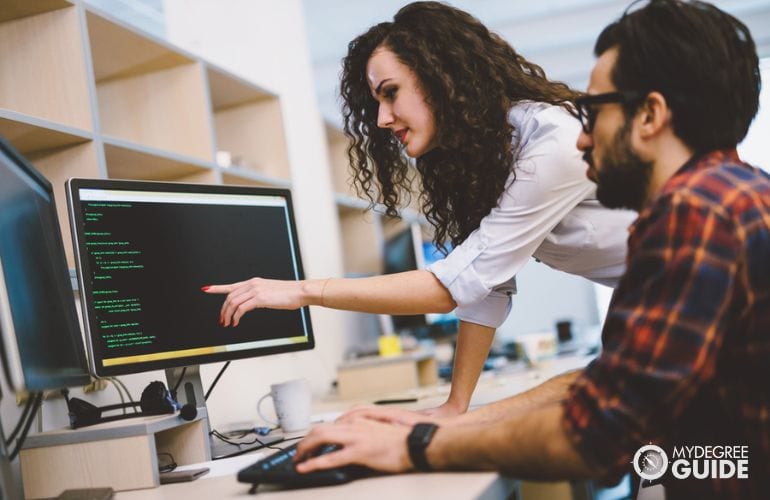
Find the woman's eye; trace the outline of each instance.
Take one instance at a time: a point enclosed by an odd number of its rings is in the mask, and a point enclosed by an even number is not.
[[[383,91],[383,96],[387,99],[391,100],[395,97],[396,93],[396,89],[394,88],[388,88]]]

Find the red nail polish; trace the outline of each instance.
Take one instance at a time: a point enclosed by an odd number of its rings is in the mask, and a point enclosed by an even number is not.
[[[202,287],[201,288],[202,291],[207,291],[210,287],[212,285],[207,285]]]

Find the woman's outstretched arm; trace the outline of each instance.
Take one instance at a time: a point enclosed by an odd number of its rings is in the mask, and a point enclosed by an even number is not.
[[[429,271],[420,270],[365,278],[354,278],[289,281],[254,278],[237,283],[203,286],[203,292],[226,295],[220,314],[220,322],[225,326],[237,326],[241,317],[249,311],[257,308],[294,309],[310,305],[316,305],[337,309],[378,314],[404,315],[451,312],[457,305],[444,285]]]

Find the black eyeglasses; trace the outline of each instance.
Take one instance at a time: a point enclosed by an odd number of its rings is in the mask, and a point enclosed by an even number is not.
[[[646,94],[635,91],[616,91],[601,94],[587,95],[576,99],[575,103],[583,130],[587,134],[591,134],[595,124],[598,113],[597,106],[610,103],[632,103],[638,100]]]

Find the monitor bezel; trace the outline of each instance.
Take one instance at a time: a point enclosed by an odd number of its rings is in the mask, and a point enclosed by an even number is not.
[[[74,324],[68,326],[77,337],[71,339],[82,363],[83,372],[79,374],[59,375],[53,383],[40,386],[30,383],[25,374],[17,336],[13,320],[3,266],[0,261],[0,338],[0,355],[2,359],[4,372],[8,382],[13,389],[18,392],[44,390],[48,390],[85,385],[91,382],[91,377],[88,371],[87,356],[84,348],[82,332],[77,320],[77,311],[73,295],[71,313]],[[60,260],[58,267],[62,272],[58,278],[62,284],[70,283],[67,261],[53,188],[52,184],[23,156],[4,138],[0,136],[0,153],[13,162],[48,194],[51,201],[49,205],[54,222],[54,238],[58,245]]]
[[[159,181],[112,180],[71,178],[66,181],[67,202],[74,250],[76,262],[89,366],[93,375],[100,378],[187,366],[258,357],[275,354],[308,350],[315,348],[315,341],[308,307],[303,307],[300,311],[307,326],[307,342],[224,352],[220,353],[173,358],[155,361],[107,366],[101,365],[102,358],[96,355],[92,329],[93,312],[89,306],[90,284],[83,277],[91,275],[84,243],[84,222],[78,190],[85,189],[185,193],[279,196],[285,198],[294,253],[296,257],[298,280],[304,280],[304,274],[290,190],[281,188],[196,184]]]

